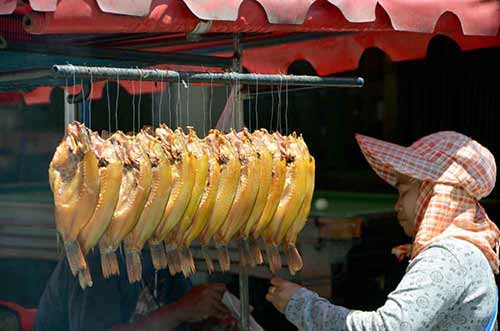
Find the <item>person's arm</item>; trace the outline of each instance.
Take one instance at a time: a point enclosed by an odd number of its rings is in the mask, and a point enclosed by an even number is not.
[[[79,284],[78,276],[73,276],[70,269],[66,257],[59,262],[52,275],[41,298],[38,308],[35,329],[39,331],[49,330],[80,331],[102,331],[114,325],[127,322],[135,306],[140,289],[138,284],[129,284],[121,255],[118,255],[121,276],[111,278],[106,280],[102,275],[99,251],[90,251],[86,258],[92,276],[93,286],[82,290]]]
[[[185,314],[188,312],[177,304],[176,303],[164,306],[148,315],[148,316],[138,321],[128,324],[116,325],[106,331],[141,331],[145,330],[152,331],[163,331],[174,330],[179,325],[190,318]]]
[[[146,317],[133,323],[113,326],[110,331],[139,331],[146,330],[157,331],[173,330],[182,323],[187,322],[197,322],[212,317],[222,320],[227,318],[231,315],[227,308],[222,302],[222,297],[226,289],[223,284],[208,284],[195,287],[186,295],[179,300],[178,302],[166,305],[153,312]]]
[[[351,331],[366,330],[417,330],[432,329],[434,325],[440,322],[442,316],[439,312],[444,312],[455,305],[464,288],[464,279],[459,270],[463,269],[458,260],[447,248],[436,245],[421,253],[411,264],[406,274],[396,289],[389,295],[385,304],[377,310],[369,312],[353,311],[332,304],[315,293],[292,283],[277,279],[268,293],[268,299],[280,310],[285,313],[287,319],[301,330],[315,331],[334,330],[347,330]]]
[[[40,331],[67,331],[69,327],[68,315],[67,305],[66,305],[68,293],[67,289],[69,278],[69,268],[66,261],[63,260],[58,262],[47,283],[38,305],[35,324],[35,330]]]

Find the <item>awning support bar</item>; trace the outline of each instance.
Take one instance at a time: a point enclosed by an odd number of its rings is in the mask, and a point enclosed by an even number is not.
[[[363,78],[359,77],[352,78],[348,77],[325,77],[298,75],[255,74],[251,73],[244,74],[235,72],[221,73],[180,72],[168,70],[144,69],[99,67],[75,66],[71,65],[54,65],[52,69],[54,77],[59,78],[76,77],[97,80],[101,79],[114,80],[118,77],[122,80],[163,81],[168,82],[173,82],[184,81],[192,83],[221,83],[238,82],[241,84],[258,85],[284,85],[285,83],[289,86],[313,86],[336,87],[362,87],[364,83]]]

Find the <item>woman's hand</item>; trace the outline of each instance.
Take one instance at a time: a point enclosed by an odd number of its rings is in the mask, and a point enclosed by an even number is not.
[[[272,303],[281,313],[285,313],[286,308],[288,303],[292,297],[298,290],[302,288],[300,285],[284,280],[278,277],[274,277],[271,281],[271,285],[266,296],[266,300]]]

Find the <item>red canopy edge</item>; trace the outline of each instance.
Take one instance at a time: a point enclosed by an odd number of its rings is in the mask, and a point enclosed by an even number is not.
[[[449,11],[460,20],[461,29],[465,35],[476,35],[493,36],[497,34],[500,24],[500,1],[464,0],[460,1],[444,0],[427,1],[413,0],[298,0],[291,1],[271,0],[145,0],[141,1],[125,0],[61,0],[29,0],[34,12],[26,16],[25,27],[29,32],[36,34],[67,33],[123,33],[146,32],[198,32],[202,33],[215,32],[303,32],[326,31],[402,31],[428,33],[437,32],[435,28],[441,16]],[[5,0],[0,6],[0,13],[12,13],[16,7],[16,0]]]
[[[361,58],[366,49],[378,48],[388,55],[392,61],[404,61],[425,58],[429,42],[438,34],[421,34],[393,31],[395,32],[372,32],[298,42],[298,43],[278,45],[262,48],[244,50],[243,59],[243,66],[251,72],[270,74],[285,74],[292,63],[301,60],[308,61],[320,76],[324,76],[357,69]],[[11,92],[0,93],[0,103],[18,103],[22,95],[27,105],[44,104],[49,102],[53,87],[39,87],[31,91],[23,93]],[[449,33],[445,35],[454,40],[463,51],[500,46],[500,38],[494,37],[480,37],[464,36],[459,33]],[[120,85],[130,94],[158,92],[166,87],[165,82],[145,82],[120,81]],[[102,98],[106,93],[104,89],[106,81],[99,81],[94,83],[90,97],[93,100]],[[154,68],[187,71],[199,71],[199,67],[171,65],[161,65]],[[81,92],[81,85],[78,84],[74,86],[62,87],[68,89],[69,94],[75,94]],[[320,47],[323,51],[319,52]]]
[[[393,32],[371,32],[303,41],[291,44],[284,44],[261,48],[248,49],[243,51],[243,66],[251,72],[274,74],[286,73],[291,64],[300,60],[305,60],[313,66],[318,76],[324,76],[354,70],[358,68],[359,61],[365,50],[371,48],[378,48],[388,55],[394,62],[421,59],[426,57],[429,41],[438,34],[421,34],[417,33],[392,31]],[[484,37],[466,36],[456,32],[450,32],[442,34],[452,39],[463,51],[500,46],[500,37]],[[217,55],[231,55],[227,53]]]
[[[48,104],[50,101],[50,97],[54,87],[52,86],[40,86],[28,92],[6,92],[0,93],[0,103],[18,103],[22,97],[26,105]],[[165,88],[166,84],[159,82],[143,81],[145,82],[133,81],[120,81],[120,86],[130,94],[146,94],[160,92]],[[106,92],[104,88],[107,81],[97,81],[92,84],[92,90],[89,99],[94,100],[102,99]],[[70,95],[81,93],[81,84],[77,84],[73,86],[64,86],[59,88],[67,90]]]
[[[52,92],[55,87],[51,86],[40,86],[30,91],[24,92],[13,91],[9,92],[0,92],[0,104],[15,104],[24,99],[25,104],[29,106],[34,105],[50,103],[50,97]],[[145,81],[141,82],[137,81],[120,81],[119,84],[126,92],[132,95],[157,93],[165,89],[167,85],[165,82],[157,82]],[[97,81],[92,84],[92,90],[89,96],[89,99],[94,100],[98,100],[106,96],[105,84],[109,81]],[[81,93],[82,84],[77,84],[73,86],[63,86],[58,88],[66,89],[70,95]],[[170,68],[163,66],[157,66],[156,69],[179,69],[179,67],[174,67]],[[198,86],[207,85],[209,84],[196,84]]]
[[[8,105],[12,104],[16,104],[20,101],[23,96],[22,97],[22,93],[15,91],[10,91],[8,92],[1,92],[0,95],[0,104],[4,104]]]

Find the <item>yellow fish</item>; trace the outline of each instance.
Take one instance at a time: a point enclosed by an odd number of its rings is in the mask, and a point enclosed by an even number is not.
[[[96,246],[102,236],[107,229],[112,219],[113,214],[118,201],[123,169],[123,164],[112,143],[108,140],[103,139],[95,132],[89,130],[92,144],[92,149],[98,159],[100,184],[99,198],[92,217],[79,234],[78,240],[85,255]],[[79,277],[81,288],[92,286],[92,279],[88,268],[79,271]]]
[[[130,283],[140,281],[142,277],[141,251],[145,244],[152,236],[159,224],[162,218],[166,204],[169,198],[172,185],[170,158],[164,149],[159,139],[153,136],[146,130],[143,130],[137,135],[136,139],[139,143],[147,155],[151,163],[151,169],[152,175],[150,192],[146,203],[138,221],[134,228],[125,238],[124,242],[126,262],[128,276]]]
[[[78,122],[68,125],[65,136],[57,148],[49,167],[49,182],[53,193],[55,208],[55,219],[56,227],[63,240],[69,265],[72,273],[76,276],[79,270],[85,269],[87,265],[78,238],[79,233],[92,217],[99,197],[99,190],[100,186],[98,161],[91,147],[91,142],[87,131]]]
[[[99,242],[99,247],[101,255],[101,263],[104,277],[109,278],[110,276],[119,274],[119,267],[115,253],[124,239],[134,228],[137,223],[149,196],[152,179],[152,173],[150,160],[135,137],[129,137],[119,131],[112,135],[110,139],[117,149],[121,149],[125,157],[123,172],[118,201],[111,223]]]
[[[164,210],[163,217],[149,242],[153,263],[156,271],[167,267],[167,262],[163,242],[174,230],[181,220],[189,203],[194,183],[194,174],[195,158],[187,148],[183,133],[180,129],[173,131],[163,124],[162,127],[156,129],[156,136],[161,140],[163,145],[169,152],[172,158],[171,164],[172,186],[169,198]]]

